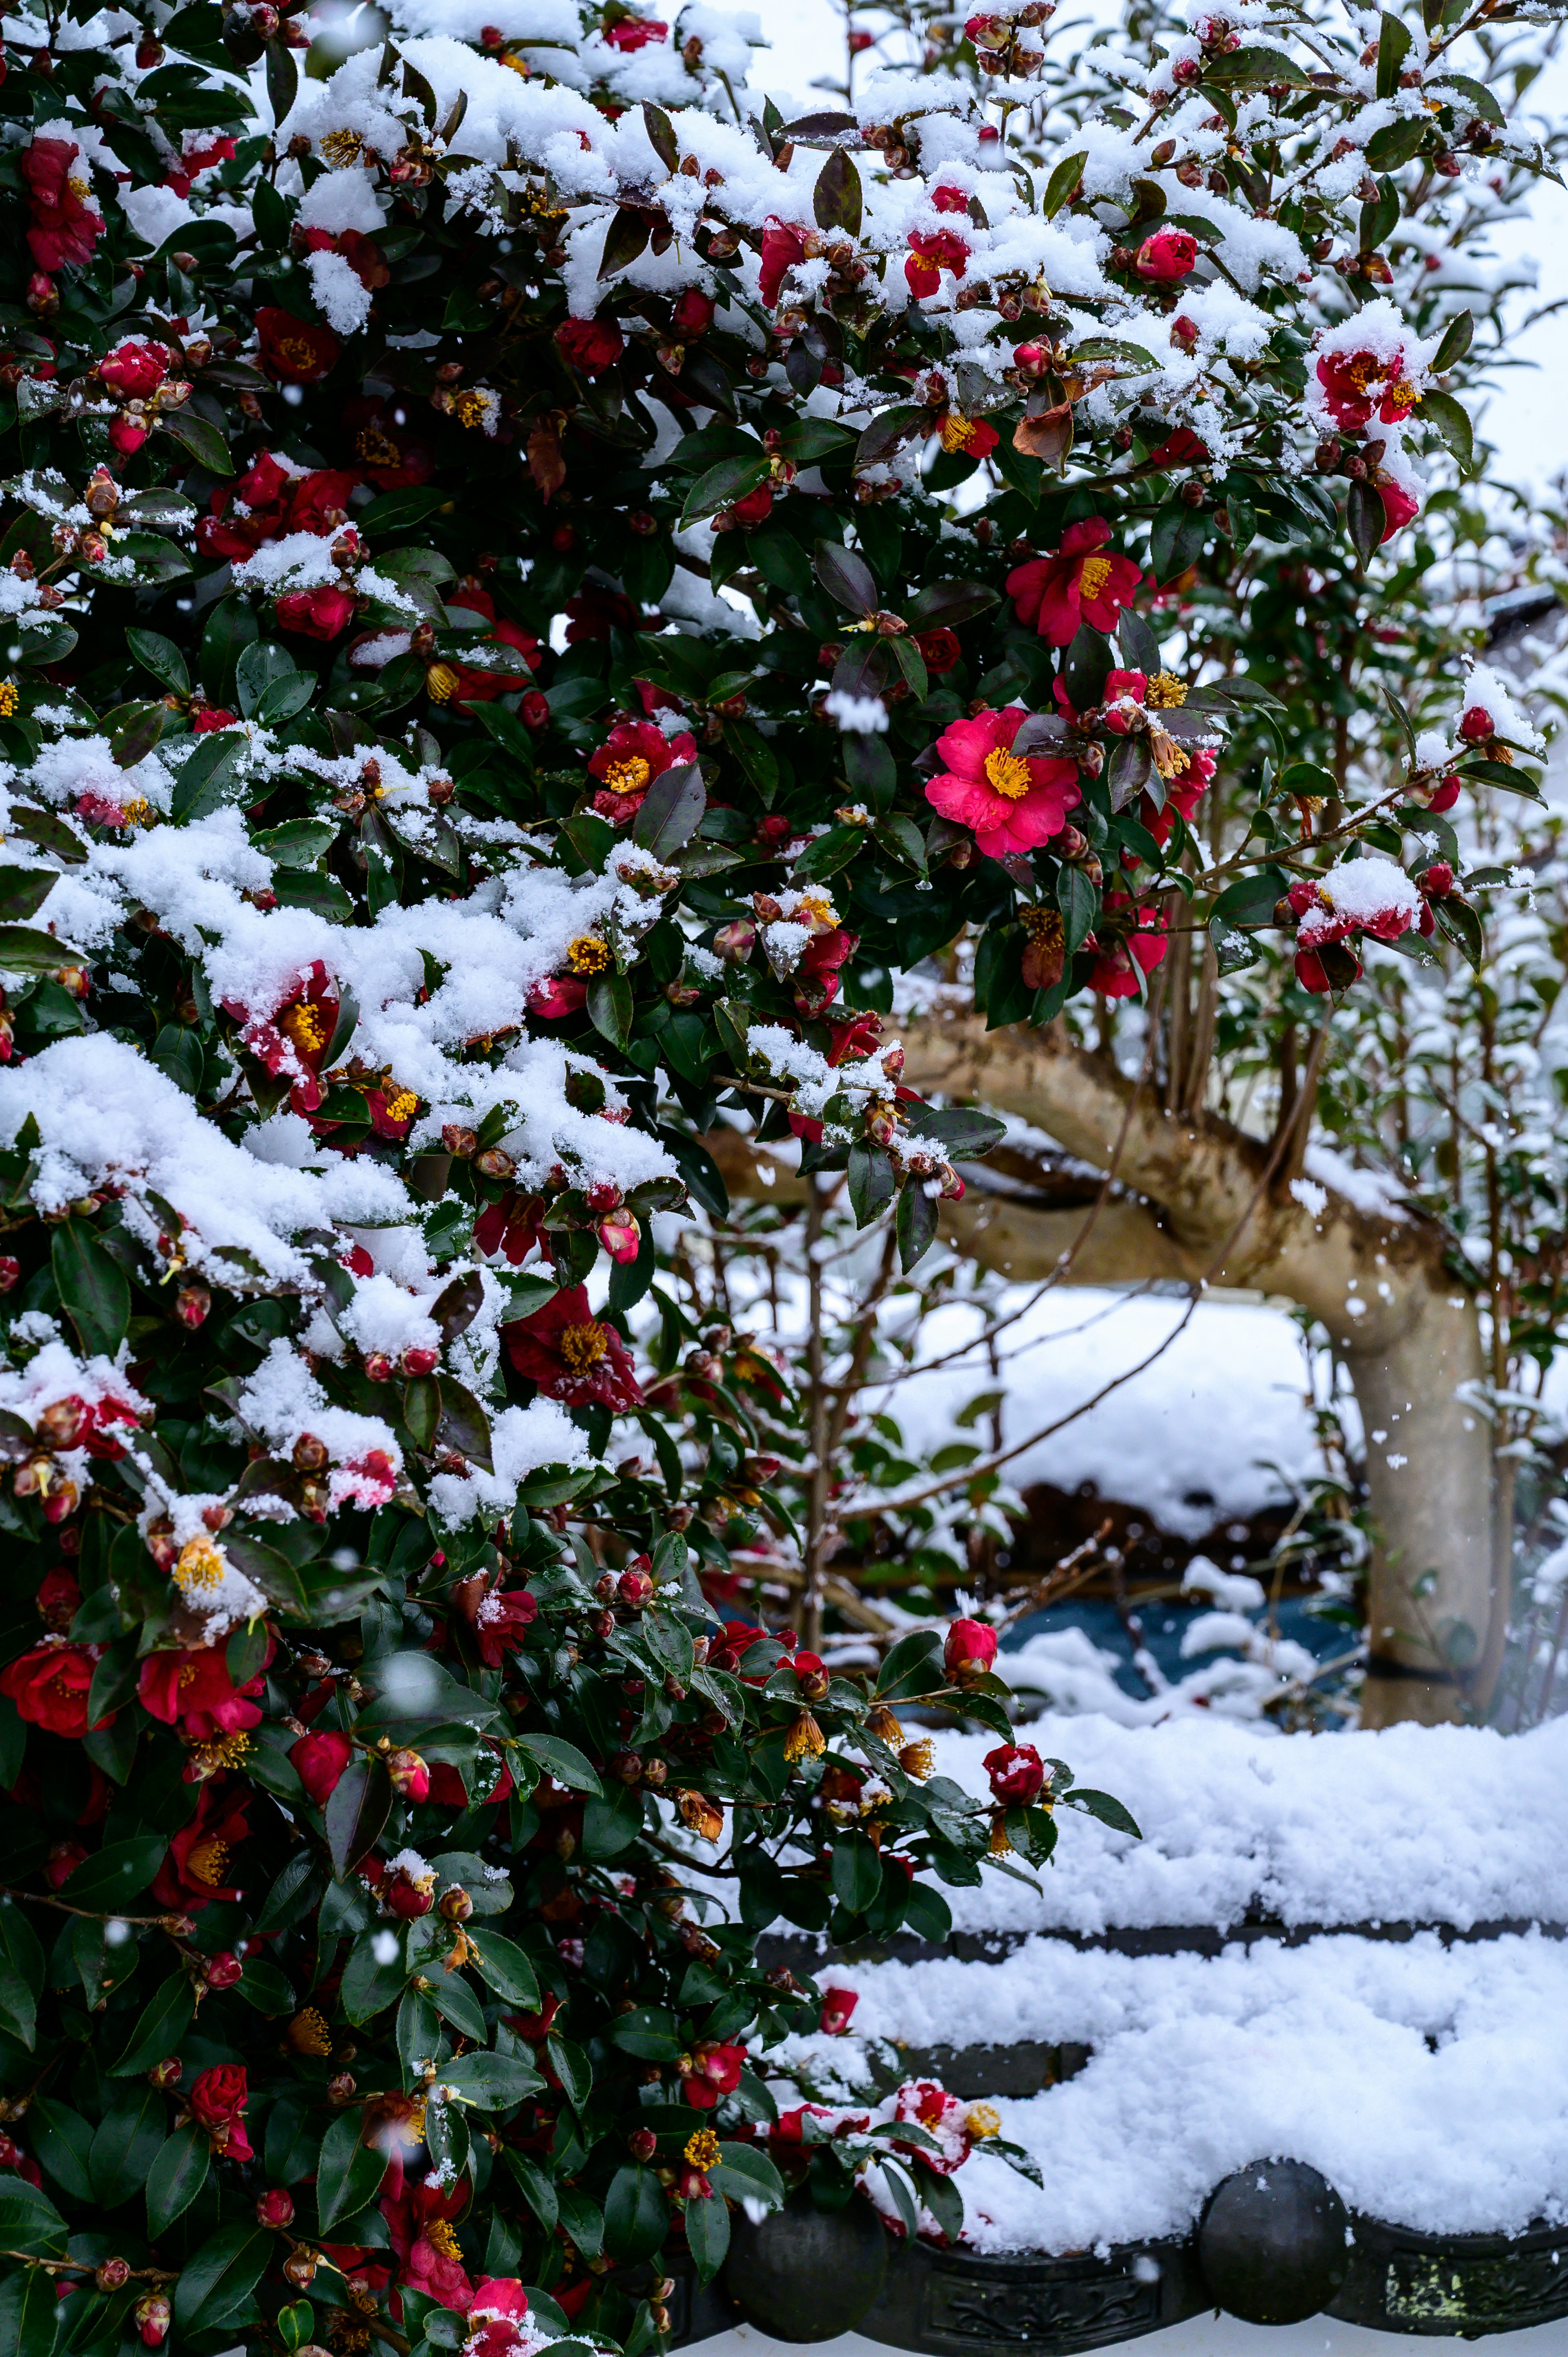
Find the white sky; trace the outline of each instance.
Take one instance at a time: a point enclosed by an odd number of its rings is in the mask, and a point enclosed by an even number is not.
[[[1541,490],[1568,467],[1568,191],[1548,181],[1538,182],[1530,219],[1499,231],[1497,241],[1499,260],[1533,262],[1540,272],[1537,291],[1519,303],[1520,318],[1541,305],[1562,300],[1565,307],[1520,338],[1514,350],[1533,365],[1503,371],[1484,412],[1485,429],[1499,448],[1498,472],[1504,479]],[[760,14],[772,48],[771,68],[759,59],[753,75],[754,87],[770,89],[788,116],[797,100],[800,111],[832,104],[832,99],[810,87],[818,77],[843,75],[844,15],[839,0],[769,0]],[[1536,106],[1568,115],[1568,59],[1567,56],[1547,70],[1531,94]]]

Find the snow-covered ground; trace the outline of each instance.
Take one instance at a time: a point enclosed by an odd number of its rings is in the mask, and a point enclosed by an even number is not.
[[[1141,1843],[1064,1811],[1057,1858],[1035,1893],[991,1874],[979,1890],[950,1892],[957,1930],[1002,1933],[995,1956],[826,1965],[824,1981],[859,1992],[850,2036],[792,2040],[780,2058],[822,2099],[851,2101],[875,2040],[965,2047],[969,2082],[983,2083],[985,2049],[1070,2042],[1093,2050],[1082,2072],[1035,2095],[995,2098],[1004,2135],[1036,2153],[1045,2182],[1037,2188],[979,2149],[961,2172],[968,2234],[979,2250],[1072,2249],[1186,2231],[1219,2179],[1262,2155],[1292,2156],[1321,2169],[1353,2209],[1429,2233],[1519,2232],[1534,2220],[1568,2221],[1568,1943],[1552,1933],[1568,1919],[1568,1722],[1509,1739],[1481,1729],[1404,1727],[1321,1741],[1188,1720],[1135,1731],[1094,1717],[1041,1722],[1029,1735],[1129,1805],[1144,1831]],[[1326,1926],[1293,1947],[1275,1938],[1230,1943],[1217,1953],[1122,1954],[1060,1936],[1172,1925],[1228,1930],[1260,1910],[1293,1926]],[[975,1786],[987,1737],[940,1738],[939,1767]],[[1483,1932],[1446,1945],[1439,1930],[1380,1939],[1368,1930],[1412,1923]],[[1489,1938],[1482,1927],[1506,1919],[1524,1928]]]

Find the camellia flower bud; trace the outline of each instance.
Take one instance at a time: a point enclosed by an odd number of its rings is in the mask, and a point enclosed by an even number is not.
[[[7,1293],[15,1288],[20,1278],[21,1272],[19,1261],[13,1255],[0,1255],[0,1294]]]
[[[327,2093],[328,2102],[336,2107],[344,2107],[354,2100],[357,2091],[357,2083],[350,2073],[345,2072],[334,2075],[328,2083]],[[290,2279],[297,2282],[302,2280],[296,2276]]]
[[[176,1296],[176,1314],[186,1327],[193,1330],[204,1324],[211,1310],[211,1294],[204,1282],[194,1281],[182,1286]]]
[[[394,1363],[389,1354],[380,1351],[374,1351],[367,1354],[364,1362],[364,1372],[367,1380],[373,1383],[388,1383],[394,1373]]]
[[[402,1372],[411,1378],[422,1377],[432,1373],[439,1362],[439,1350],[426,1346],[412,1346],[403,1351],[399,1362]]]
[[[285,2229],[291,2223],[295,2215],[295,2205],[292,2196],[285,2188],[272,2188],[265,2192],[256,2201],[255,2212],[258,2222],[264,2227]]]
[[[950,1624],[944,1649],[944,1664],[950,1676],[961,1683],[988,1674],[995,1659],[998,1642],[996,1631],[988,1624],[962,1617]]]
[[[387,1772],[394,1789],[407,1800],[418,1804],[427,1799],[430,1788],[430,1770],[424,1759],[413,1749],[401,1749],[392,1751],[386,1759]]]
[[[149,2068],[145,2074],[148,2083],[155,2087],[166,2092],[177,2088],[183,2071],[181,2060],[177,2056],[169,2056]]]
[[[145,2347],[153,2348],[160,2346],[167,2336],[171,2319],[170,2301],[161,2292],[144,2295],[136,2303],[134,2313],[137,2332]]]
[[[471,1919],[474,1912],[474,1903],[469,1893],[459,1886],[455,1886],[443,1893],[438,1904],[438,1910],[443,1919],[450,1923],[460,1924]]]
[[[295,2249],[283,2264],[281,2272],[296,2289],[304,2290],[308,2288],[314,2280],[317,2268],[317,2262],[314,2254],[308,2249]]]
[[[129,2281],[131,2274],[129,2263],[124,2257],[113,2256],[102,2261],[95,2270],[94,2278],[97,2287],[106,2293],[119,2290]]]
[[[243,1976],[243,1962],[231,1952],[223,1952],[205,1960],[202,1975],[204,1986],[211,1990],[224,1990],[236,1986]]]
[[[632,1566],[623,1572],[617,1582],[617,1589],[619,1599],[628,1609],[640,1610],[651,1601],[654,1592],[654,1585],[647,1570]]]
[[[657,2136],[651,2129],[643,2127],[633,2130],[627,2139],[628,2148],[634,2159],[646,2164],[652,2159],[657,2150]]]
[[[721,926],[714,933],[713,945],[715,953],[726,963],[740,963],[749,960],[757,940],[757,927],[751,920],[738,919]]]

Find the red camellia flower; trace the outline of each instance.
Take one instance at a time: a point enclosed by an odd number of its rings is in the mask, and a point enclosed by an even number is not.
[[[181,198],[188,198],[193,182],[201,173],[220,164],[234,159],[237,152],[235,140],[231,136],[220,135],[186,146],[177,166],[166,174],[161,185],[171,189]]]
[[[162,344],[129,339],[116,346],[98,365],[98,374],[104,384],[124,400],[147,399],[168,379],[171,357]]]
[[[171,1726],[178,1722],[185,1732],[202,1741],[255,1727],[263,1714],[252,1697],[262,1691],[260,1678],[237,1690],[229,1671],[223,1646],[153,1653],[144,1661],[138,1679],[138,1698],[151,1716]]]
[[[79,1738],[88,1731],[87,1702],[102,1647],[74,1646],[54,1638],[23,1653],[0,1671],[0,1692],[14,1703],[21,1717],[52,1734]],[[97,1724],[111,1725],[113,1714]]]
[[[1007,576],[1006,587],[1022,623],[1034,626],[1051,646],[1068,646],[1082,622],[1108,634],[1115,630],[1122,610],[1133,601],[1144,577],[1131,558],[1100,553],[1111,536],[1111,525],[1101,518],[1090,518],[1069,527],[1056,554],[1023,564]]]
[[[759,296],[765,307],[771,308],[776,306],[785,274],[805,259],[805,231],[771,218],[765,227],[760,245]]]
[[[859,2001],[859,1992],[854,1989],[833,1986],[825,1992],[820,2018],[821,2034],[838,2036],[847,2033],[851,2019]]]
[[[1155,231],[1138,249],[1134,266],[1138,275],[1151,282],[1168,283],[1178,281],[1190,274],[1196,264],[1197,250],[1196,239],[1188,231],[1175,230]]]
[[[247,2074],[243,2065],[223,2064],[209,2068],[195,2081],[187,2099],[193,2116],[208,2133],[216,2154],[242,2162],[253,2158],[242,2117],[248,2102]]]
[[[152,1894],[159,1908],[198,1913],[214,1901],[231,1901],[243,1895],[240,1889],[227,1885],[232,1850],[248,1837],[244,1795],[224,1798],[220,1777],[200,1785],[197,1813],[192,1823],[175,1835],[152,1885]]]
[[[81,1603],[81,1592],[77,1579],[65,1566],[58,1566],[46,1574],[37,1591],[36,1607],[47,1628],[57,1632],[66,1632]]]
[[[950,184],[940,184],[930,191],[929,201],[939,212],[952,214],[967,213],[970,199],[965,191]]]
[[[998,447],[999,436],[995,428],[983,420],[972,418],[952,411],[944,414],[937,421],[933,430],[940,432],[943,453],[978,460],[988,456]]]
[[[81,266],[90,261],[104,226],[102,217],[91,207],[91,179],[75,141],[46,137],[34,139],[20,160],[27,188],[31,222],[26,236],[34,259],[40,272],[55,272],[70,265]]]
[[[1369,425],[1375,410],[1383,424],[1400,423],[1421,396],[1406,377],[1403,349],[1396,347],[1391,353],[1362,349],[1325,352],[1317,359],[1316,371],[1327,411],[1340,430],[1359,434]]]
[[[422,486],[431,479],[435,464],[428,447],[406,429],[406,414],[400,406],[391,408],[381,399],[366,396],[347,403],[342,413],[343,428],[353,437],[354,455],[362,467],[367,480],[381,490]]]
[[[1141,798],[1138,820],[1163,847],[1169,839],[1176,814],[1190,825],[1195,815],[1197,805],[1216,770],[1217,756],[1204,749],[1182,748],[1187,764],[1184,771],[1166,780],[1164,806],[1157,811],[1147,793]]]
[[[263,306],[254,316],[260,340],[260,362],[263,370],[277,382],[301,384],[316,382],[327,375],[338,360],[342,344],[331,328],[300,320],[277,307]]]
[[[1471,744],[1485,743],[1498,733],[1495,720],[1488,708],[1479,703],[1466,707],[1462,716],[1457,732],[1461,739]]]
[[[986,1754],[982,1763],[988,1776],[993,1796],[1000,1803],[1012,1806],[1028,1806],[1039,1797],[1046,1781],[1046,1769],[1036,1749],[1031,1745],[1016,1746],[1005,1743]]]
[[[615,363],[625,350],[625,339],[616,322],[591,318],[569,318],[556,327],[555,342],[568,362],[587,375],[596,375]]]
[[[588,762],[590,773],[603,783],[594,797],[594,810],[618,825],[629,820],[639,809],[651,782],[671,767],[696,761],[698,749],[691,733],[683,731],[668,739],[654,721],[618,722]]]
[[[472,1618],[481,1658],[489,1668],[501,1668],[508,1654],[518,1648],[525,1630],[537,1619],[537,1600],[527,1588],[502,1592],[491,1591],[479,1598]]]
[[[1104,921],[1095,941],[1096,955],[1088,985],[1101,996],[1112,998],[1132,997],[1139,994],[1138,972],[1146,976],[1158,965],[1166,952],[1165,920],[1156,909],[1149,907],[1136,908],[1128,896],[1112,892],[1106,894],[1103,905]]]
[[[950,1675],[961,1681],[989,1673],[995,1659],[998,1645],[997,1631],[990,1624],[961,1617],[950,1624],[944,1645],[943,1663]]]
[[[926,800],[945,818],[973,829],[977,847],[991,858],[1030,851],[1060,832],[1080,798],[1075,765],[1069,759],[1015,755],[1009,749],[1027,715],[1015,705],[1002,711],[989,710],[952,723],[938,741],[937,750],[946,767],[924,785]]]
[[[398,2194],[383,2198],[379,2204],[399,2266],[399,2283],[433,2297],[443,2306],[466,2315],[473,2303],[474,2290],[464,2266],[452,2223],[467,2203],[470,2187],[464,2179],[446,2190],[427,2179],[417,2184],[405,2183]]]
[[[629,1352],[615,1327],[593,1318],[585,1286],[563,1291],[530,1317],[500,1327],[510,1361],[517,1373],[534,1382],[544,1394],[571,1406],[596,1403],[620,1414],[640,1404],[643,1397]]]
[[[1210,454],[1207,447],[1197,436],[1186,426],[1181,426],[1149,453],[1148,465],[1168,470],[1179,467],[1198,466],[1208,463]]]
[[[348,1766],[353,1749],[350,1739],[345,1733],[328,1730],[305,1734],[291,1747],[287,1756],[295,1767],[309,1800],[318,1807],[324,1807]]]
[[[221,707],[205,706],[194,710],[191,716],[191,731],[196,735],[213,733],[239,725],[238,716]]]
[[[698,2109],[714,2108],[722,2095],[731,2093],[738,2083],[746,2058],[746,2050],[741,2046],[703,2041],[693,2050],[691,2072],[682,2078],[682,2091],[689,2104]]]
[[[306,253],[332,253],[342,256],[366,290],[376,291],[390,284],[390,270],[380,250],[370,237],[353,229],[332,233],[316,227],[303,231],[302,245]]]
[[[603,38],[611,46],[623,52],[635,52],[653,41],[665,39],[670,28],[664,21],[643,18],[625,17],[604,28]]]
[[[940,231],[929,232],[912,231],[909,238],[910,253],[905,263],[905,276],[912,293],[920,299],[935,294],[939,288],[943,269],[961,280],[965,274],[970,250],[966,242],[954,231]]]
[[[940,627],[914,634],[914,641],[930,676],[941,676],[950,672],[961,658],[961,646],[957,635],[950,629]]]
[[[349,496],[360,479],[351,471],[327,468],[296,473],[266,451],[233,486],[214,490],[209,498],[210,513],[197,524],[197,545],[203,555],[242,564],[263,543],[300,532],[325,537],[334,533],[347,522]]]
[[[1391,479],[1385,479],[1375,485],[1384,511],[1384,527],[1380,535],[1380,544],[1385,543],[1405,525],[1413,521],[1420,511],[1420,502],[1410,491]]]
[[[433,702],[449,704],[455,710],[490,701],[517,689],[521,679],[510,673],[446,661],[433,665],[427,675],[427,691]],[[492,625],[489,635],[501,644],[516,650],[534,671],[540,666],[543,650],[537,638],[505,618],[497,619],[493,597],[475,583],[466,581],[446,602],[482,616]]]
[[[701,338],[712,325],[715,313],[715,306],[710,297],[695,287],[688,287],[682,293],[674,308],[671,322],[673,334],[684,344]]]
[[[358,597],[352,589],[334,585],[327,585],[286,594],[276,600],[274,610],[280,628],[288,632],[328,642],[340,635],[353,619]]]
[[[224,1010],[242,1024],[242,1043],[274,1076],[286,1072],[295,1080],[289,1101],[294,1111],[306,1116],[317,1111],[325,1094],[318,1075],[337,1028],[339,1006],[338,988],[321,960],[315,960],[290,997],[271,1016],[257,1018],[239,1001],[224,1000]]]

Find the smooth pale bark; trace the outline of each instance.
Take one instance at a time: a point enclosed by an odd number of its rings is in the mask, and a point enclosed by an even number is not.
[[[1374,1662],[1385,1667],[1366,1681],[1362,1724],[1446,1720],[1486,1700],[1499,1661],[1507,1597],[1495,1567],[1492,1464],[1488,1422],[1472,1402],[1486,1372],[1477,1307],[1444,1271],[1440,1232],[1415,1215],[1364,1209],[1332,1189],[1316,1215],[1271,1176],[1269,1146],[1215,1116],[1174,1117],[1103,1060],[1074,1046],[1062,1030],[989,1032],[973,1017],[925,1019],[904,1029],[909,1085],[1022,1116],[1128,1192],[1105,1200],[1084,1234],[1087,1211],[1046,1210],[978,1189],[943,1211],[944,1231],[958,1248],[1016,1281],[1038,1281],[1069,1260],[1066,1282],[1105,1286],[1159,1278],[1283,1296],[1310,1310],[1343,1353],[1367,1432],[1367,1480],[1379,1537],[1369,1574],[1369,1633]],[[803,1182],[732,1131],[709,1138],[733,1193],[793,1204],[804,1200]]]
[[[1379,1537],[1369,1584],[1371,1652],[1405,1674],[1368,1677],[1363,1723],[1457,1717],[1468,1695],[1481,1702],[1496,1666],[1507,1601],[1495,1575],[1490,1430],[1473,1400],[1486,1371],[1477,1307],[1444,1271],[1440,1232],[1415,1215],[1364,1209],[1332,1189],[1317,1215],[1269,1178],[1270,1147],[1215,1116],[1174,1117],[1101,1058],[1073,1046],[1058,1025],[1043,1032],[984,1031],[976,1017],[917,1023],[905,1031],[908,1084],[1018,1114],[1153,1206],[1108,1201],[1069,1271],[1069,1282],[1100,1283],[1160,1276],[1281,1295],[1310,1310],[1344,1354],[1367,1431],[1367,1480]],[[1082,1224],[1082,1216],[979,1199],[958,1207],[952,1237],[987,1264],[1023,1280],[1048,1274]]]

